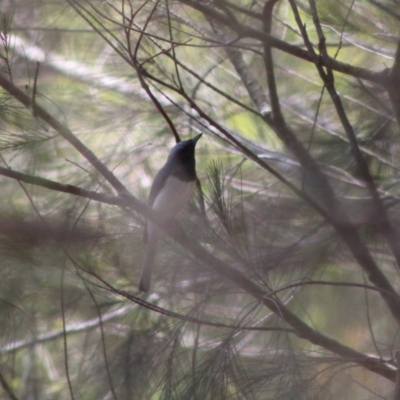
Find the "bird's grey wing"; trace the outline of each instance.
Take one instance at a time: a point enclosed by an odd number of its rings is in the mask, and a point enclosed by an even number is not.
[[[154,201],[159,193],[161,191],[165,184],[166,180],[168,176],[169,168],[166,164],[158,172],[154,178],[149,197],[148,202],[149,207],[153,206]],[[146,223],[144,228],[143,239],[143,243],[147,243],[148,239],[148,223]]]
[[[168,165],[164,165],[158,172],[155,177],[151,188],[148,202],[149,206],[153,206],[154,201],[159,193],[162,189],[164,186],[168,176],[169,176],[169,169],[170,169]]]

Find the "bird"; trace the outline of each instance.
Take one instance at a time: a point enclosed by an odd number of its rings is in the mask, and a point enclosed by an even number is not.
[[[158,172],[155,176],[149,195],[148,204],[151,208],[159,212],[167,220],[173,220],[178,213],[185,207],[192,195],[195,187],[196,176],[195,147],[202,134],[200,134],[188,140],[178,142],[171,150],[165,164]],[[157,246],[160,234],[160,227],[147,219],[144,234],[144,240],[146,247],[139,284],[139,291],[146,292],[150,291],[152,268],[156,254]]]

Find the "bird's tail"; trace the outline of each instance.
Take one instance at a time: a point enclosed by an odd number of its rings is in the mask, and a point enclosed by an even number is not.
[[[150,290],[152,270],[153,265],[156,254],[157,247],[158,243],[158,236],[157,232],[153,232],[148,237],[145,255],[143,263],[142,268],[139,284],[139,290],[143,292],[147,292]]]

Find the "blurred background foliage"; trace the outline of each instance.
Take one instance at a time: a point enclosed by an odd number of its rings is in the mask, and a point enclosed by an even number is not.
[[[144,217],[135,212],[0,176],[2,199],[0,205],[0,374],[3,399],[376,399],[392,399],[399,337],[398,323],[367,274],[336,227],[355,231],[396,292],[400,290],[399,269],[387,235],[398,235],[399,126],[386,77],[394,64],[399,34],[400,7],[396,0],[316,0],[316,4],[328,54],[334,59],[334,84],[394,231],[382,231],[381,218],[334,105],[314,64],[304,56],[307,50],[293,12],[294,3],[317,53],[319,41],[312,16],[312,1],[279,1],[274,5],[272,21],[274,80],[285,121],[300,145],[313,160],[342,207],[332,224],[255,159],[265,162],[320,206],[326,193],[282,135],[271,107],[265,44],[265,1],[29,0],[1,0],[0,73],[76,134],[139,200],[146,201],[152,179],[175,142],[169,122],[183,140],[204,133],[197,147],[197,173],[202,186],[178,220],[191,239],[241,273],[317,332],[330,337],[378,363],[383,368],[371,372],[364,363],[302,336],[285,316],[266,307],[262,299],[243,289],[233,277],[219,273],[166,235],[159,247],[151,292],[139,295],[137,288],[144,247],[142,239]],[[103,176],[57,132],[4,90],[0,92],[0,166],[102,193],[117,194]]]

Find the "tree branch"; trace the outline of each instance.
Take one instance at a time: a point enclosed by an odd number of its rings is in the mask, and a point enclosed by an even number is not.
[[[355,363],[388,379],[394,381],[396,373],[381,360],[362,354],[319,332],[309,326],[284,306],[278,298],[270,296],[249,279],[241,272],[233,268],[216,257],[186,235],[177,224],[169,225],[160,214],[136,199],[125,196],[117,197],[90,191],[32,176],[10,170],[0,166],[0,174],[24,182],[34,184],[51,189],[80,196],[98,201],[123,207],[130,207],[161,227],[165,233],[185,248],[205,265],[224,278],[228,279],[258,300],[293,328],[294,332],[297,336],[343,357],[344,361]],[[107,286],[111,287],[107,282],[98,277]],[[121,294],[124,292],[115,289]]]
[[[114,175],[95,155],[92,151],[88,148],[73,134],[71,130],[62,124],[44,109],[35,103],[33,106],[31,99],[11,82],[5,78],[0,73],[0,86],[16,99],[21,102],[24,106],[32,111],[34,115],[40,118],[54,129],[76,149],[80,154],[86,158],[89,162],[113,187],[118,193],[128,193],[128,190],[124,186]]]
[[[391,223],[381,199],[365,158],[359,148],[356,136],[352,126],[348,118],[341,99],[336,90],[334,80],[334,76],[326,46],[325,39],[319,19],[316,5],[314,0],[309,0],[312,15],[314,23],[319,39],[319,46],[322,58],[317,56],[309,39],[305,28],[301,21],[296,5],[293,0],[290,1],[299,28],[301,32],[306,46],[310,54],[314,58],[314,63],[335,107],[338,116],[348,139],[352,153],[357,164],[360,175],[366,184],[372,198],[378,221],[378,229],[383,235],[387,241],[396,260],[398,268],[400,268],[400,248],[398,244],[400,241],[400,236]],[[324,60],[326,68],[326,73],[322,66],[321,60]]]
[[[394,114],[396,118],[398,126],[400,130],[400,94],[399,90],[400,84],[400,42],[399,40],[397,47],[395,55],[394,63],[390,71],[388,85],[386,86],[392,106]]]
[[[218,21],[225,26],[231,29],[237,33],[239,38],[243,38],[248,37],[256,39],[271,46],[296,57],[311,62],[313,62],[312,56],[310,56],[309,52],[298,47],[290,44],[258,30],[243,24],[234,24],[230,18],[217,11],[213,8],[208,6],[203,3],[196,0],[179,0],[180,2],[189,6]],[[381,85],[385,85],[387,81],[387,73],[386,69],[379,72],[375,72],[338,61],[334,59],[330,58],[329,63],[334,70],[351,76],[377,83]]]
[[[11,400],[18,400],[18,399],[13,392],[11,388],[1,372],[0,373],[0,383],[4,390],[7,394],[10,399]]]
[[[100,319],[97,317],[92,319],[78,323],[70,324],[65,327],[65,332],[63,329],[59,329],[41,334],[31,339],[21,340],[11,342],[0,347],[1,354],[10,354],[33,345],[46,342],[57,339],[63,336],[64,332],[68,335],[84,332],[98,328],[100,324]],[[125,315],[138,306],[129,304],[129,306],[125,306],[113,311],[104,314],[101,319],[103,323],[110,321],[114,319]]]
[[[400,400],[400,352],[398,351],[396,351],[395,357],[396,359],[397,369],[396,373],[395,388],[393,395],[392,400]]]

